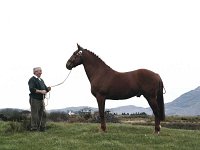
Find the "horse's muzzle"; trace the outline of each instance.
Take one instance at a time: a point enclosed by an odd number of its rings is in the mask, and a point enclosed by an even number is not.
[[[70,70],[72,69],[72,66],[70,62],[67,62],[66,67],[69,71]]]

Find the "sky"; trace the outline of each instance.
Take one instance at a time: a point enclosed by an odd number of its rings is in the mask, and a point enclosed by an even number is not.
[[[28,0],[8,0],[4,1],[0,1],[0,49],[1,53],[0,58],[1,75],[0,80],[0,108],[11,108],[30,109],[29,100],[28,80],[33,76],[32,68],[38,66],[42,67],[43,72],[42,77],[47,86],[52,86],[61,82],[65,79],[69,72],[65,67],[68,59],[77,48],[76,44],[78,43],[84,48],[93,52],[101,58],[105,63],[116,71],[123,72],[144,68],[151,70],[159,74],[163,81],[167,93],[164,95],[165,103],[171,102],[184,93],[194,89],[200,86],[200,69],[199,65],[200,37],[200,1],[196,0],[170,0],[166,1],[158,0],[142,0],[138,1],[130,0],[72,0],[36,0],[32,1]],[[93,97],[90,91],[90,85],[82,65],[73,69],[65,83],[56,87],[52,87],[50,94],[50,99],[46,103],[46,109],[57,109],[75,106],[81,106],[98,107],[95,97]],[[120,106],[131,105],[142,107],[149,107],[147,101],[142,97],[134,97],[127,100],[106,100],[106,108],[111,108]]]

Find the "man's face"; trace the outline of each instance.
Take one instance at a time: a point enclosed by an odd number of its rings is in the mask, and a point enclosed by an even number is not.
[[[42,69],[40,68],[36,69],[35,69],[34,73],[39,79],[42,73]]]

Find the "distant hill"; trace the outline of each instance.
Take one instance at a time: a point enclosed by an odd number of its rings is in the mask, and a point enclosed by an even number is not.
[[[145,112],[147,114],[152,115],[152,112],[150,108],[137,107],[133,105],[127,105],[129,106],[124,106],[113,108],[107,109],[105,110],[109,110],[112,113],[122,114],[123,113],[127,113],[131,114],[136,113],[140,113]],[[67,113],[71,111],[72,112],[77,112],[84,109],[90,109],[92,113],[93,112],[99,111],[98,110],[98,108],[91,107],[85,106],[82,106],[78,107],[68,107],[61,109],[55,109],[47,111],[49,112],[65,112]]]
[[[147,114],[152,115],[152,112],[150,108],[136,107],[138,106],[131,105],[127,105],[129,106],[124,106],[108,109],[113,113],[122,114],[123,113],[127,113],[131,114],[136,113],[140,113],[145,112]]]
[[[195,116],[200,115],[200,87],[198,87],[195,89],[190,91],[183,94],[179,97],[173,101],[169,103],[166,103],[165,106],[166,115],[172,115],[189,116]]]
[[[68,107],[61,109],[54,109],[47,111],[50,112],[63,112],[67,113],[71,111],[72,112],[76,112],[80,111],[84,109],[90,109],[92,113],[93,112],[98,111],[98,109],[93,107],[84,106],[81,106],[77,107]]]

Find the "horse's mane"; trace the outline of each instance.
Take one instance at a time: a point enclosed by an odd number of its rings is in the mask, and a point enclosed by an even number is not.
[[[111,69],[113,69],[105,63],[100,57],[93,52],[89,50],[85,49],[85,50],[97,58],[98,60]]]

